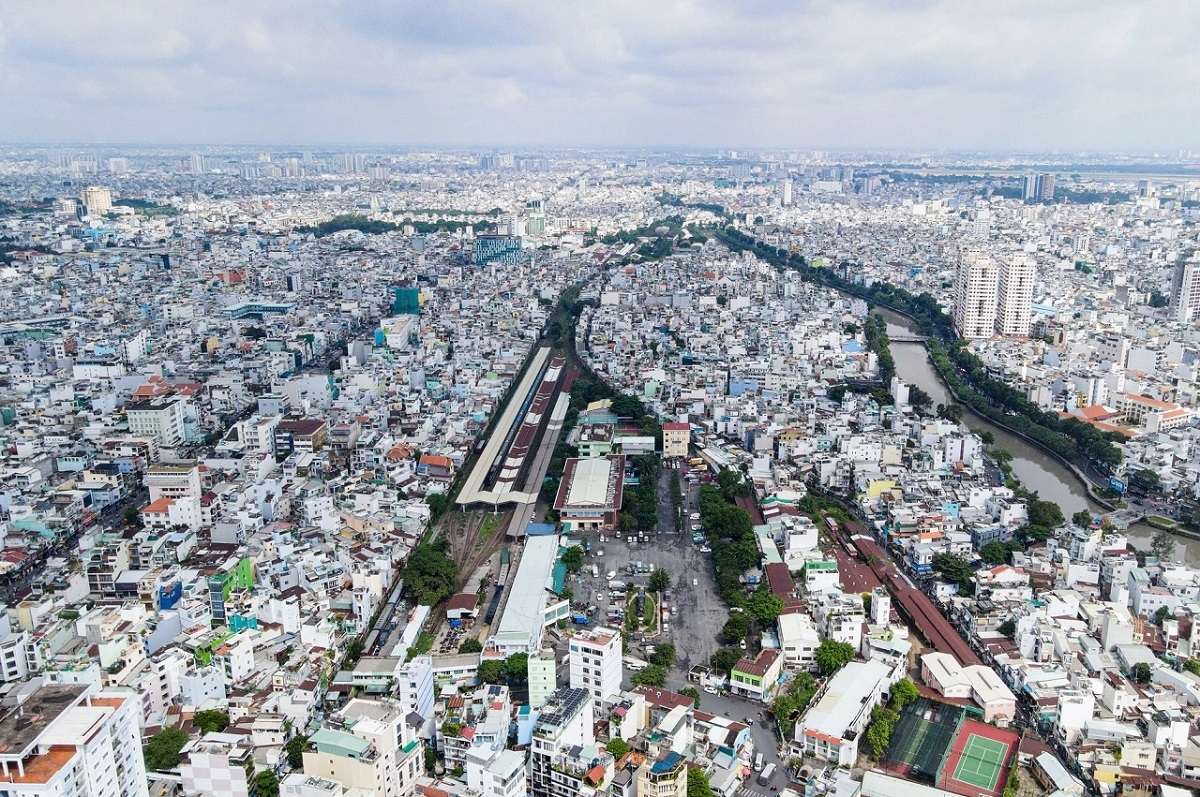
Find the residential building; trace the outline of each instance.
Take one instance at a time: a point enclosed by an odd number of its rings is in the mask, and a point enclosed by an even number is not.
[[[793,755],[813,756],[838,766],[853,766],[873,708],[880,702],[892,682],[894,670],[878,660],[863,662],[854,661],[847,664],[824,685],[797,724],[792,745]]]
[[[306,773],[330,778],[348,789],[373,790],[377,797],[403,797],[414,792],[416,779],[423,769],[422,745],[406,722],[403,707],[395,701],[354,698],[323,727],[309,737],[308,748],[304,753],[304,769]]]
[[[677,458],[681,459],[687,456],[689,447],[691,431],[690,424],[677,422],[667,422],[662,424],[663,449],[662,456],[667,459]]]
[[[998,276],[996,264],[986,253],[975,249],[967,249],[960,252],[956,278],[954,285],[953,320],[955,329],[960,337],[967,339],[988,338],[992,336],[996,323]]]
[[[620,630],[604,627],[583,629],[571,637],[569,651],[570,673],[570,687],[587,690],[593,696],[594,706],[598,710],[603,703],[618,694],[621,689],[623,645]]]
[[[1029,337],[1033,291],[1036,268],[1032,257],[1024,252],[1007,255],[1001,259],[998,286],[998,304],[994,330],[999,334],[1008,337]]]

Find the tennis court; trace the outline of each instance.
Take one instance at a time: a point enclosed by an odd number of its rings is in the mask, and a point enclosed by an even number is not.
[[[891,741],[881,768],[892,774],[928,784],[933,784],[964,718],[964,711],[956,706],[932,702],[922,697],[905,707],[891,737]]]
[[[1009,747],[1006,743],[991,739],[972,733],[968,738],[960,758],[954,770],[953,779],[990,792],[996,787]]]

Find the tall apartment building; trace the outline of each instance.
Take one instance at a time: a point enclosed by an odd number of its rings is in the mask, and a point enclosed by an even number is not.
[[[530,748],[529,793],[535,797],[571,797],[578,792],[579,778],[562,765],[561,758],[573,749],[595,745],[594,716],[590,694],[583,689],[565,688],[554,692],[544,704],[534,729]]]
[[[141,697],[135,692],[100,692],[92,685],[42,685],[0,715],[0,771],[4,772],[0,792],[7,797],[148,797],[148,785],[142,752],[140,727]]]
[[[404,797],[413,793],[423,765],[422,745],[406,722],[403,707],[393,700],[371,700],[355,698],[329,720],[325,727],[310,736],[309,741],[310,749],[304,753],[304,772],[339,782],[346,789],[361,789],[374,792],[377,797]]]
[[[1171,318],[1181,323],[1190,323],[1200,316],[1200,262],[1193,260],[1177,262],[1175,268],[1169,307]]]
[[[434,693],[433,664],[431,655],[420,655],[415,657],[399,667],[396,673],[397,681],[398,699],[407,713],[415,712],[426,720],[433,715]]]
[[[1031,310],[1033,287],[1036,271],[1034,260],[1029,254],[1022,252],[1009,255],[1001,261],[998,285],[998,304],[994,330],[1002,336],[1017,337],[1028,337],[1031,323]]]
[[[975,339],[991,337],[995,328],[998,292],[998,271],[995,263],[985,254],[979,250],[970,249],[960,252],[957,274],[954,287],[954,300],[953,317],[955,330],[959,336],[965,339]]]
[[[1022,184],[1022,199],[1026,201],[1037,201],[1054,199],[1055,176],[1049,173],[1035,174],[1030,173],[1024,176]]]
[[[93,216],[102,215],[113,207],[111,190],[106,187],[92,186],[83,189],[81,193],[81,200],[86,209],[88,214]]]
[[[571,639],[569,650],[570,674],[570,685],[572,689],[583,689],[591,694],[595,707],[599,707],[605,699],[616,695],[621,688],[623,645],[620,632],[611,628],[599,627],[576,633]]]
[[[198,462],[190,461],[185,462],[167,463],[153,465],[148,468],[144,477],[144,483],[149,492],[149,498],[152,502],[164,497],[172,499],[201,497],[203,491]]]

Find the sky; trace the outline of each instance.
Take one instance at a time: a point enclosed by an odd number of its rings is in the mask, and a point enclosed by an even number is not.
[[[678,0],[439,1],[311,0],[4,0],[0,5],[0,142],[269,144],[273,143],[467,147],[705,147],[1151,151],[1200,150],[1200,2],[1151,0]]]

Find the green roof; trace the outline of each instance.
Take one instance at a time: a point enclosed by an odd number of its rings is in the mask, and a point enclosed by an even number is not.
[[[364,740],[352,734],[328,729],[320,729],[309,738],[309,743],[314,745],[320,753],[335,755],[355,759],[361,758],[371,746],[370,742]]]

